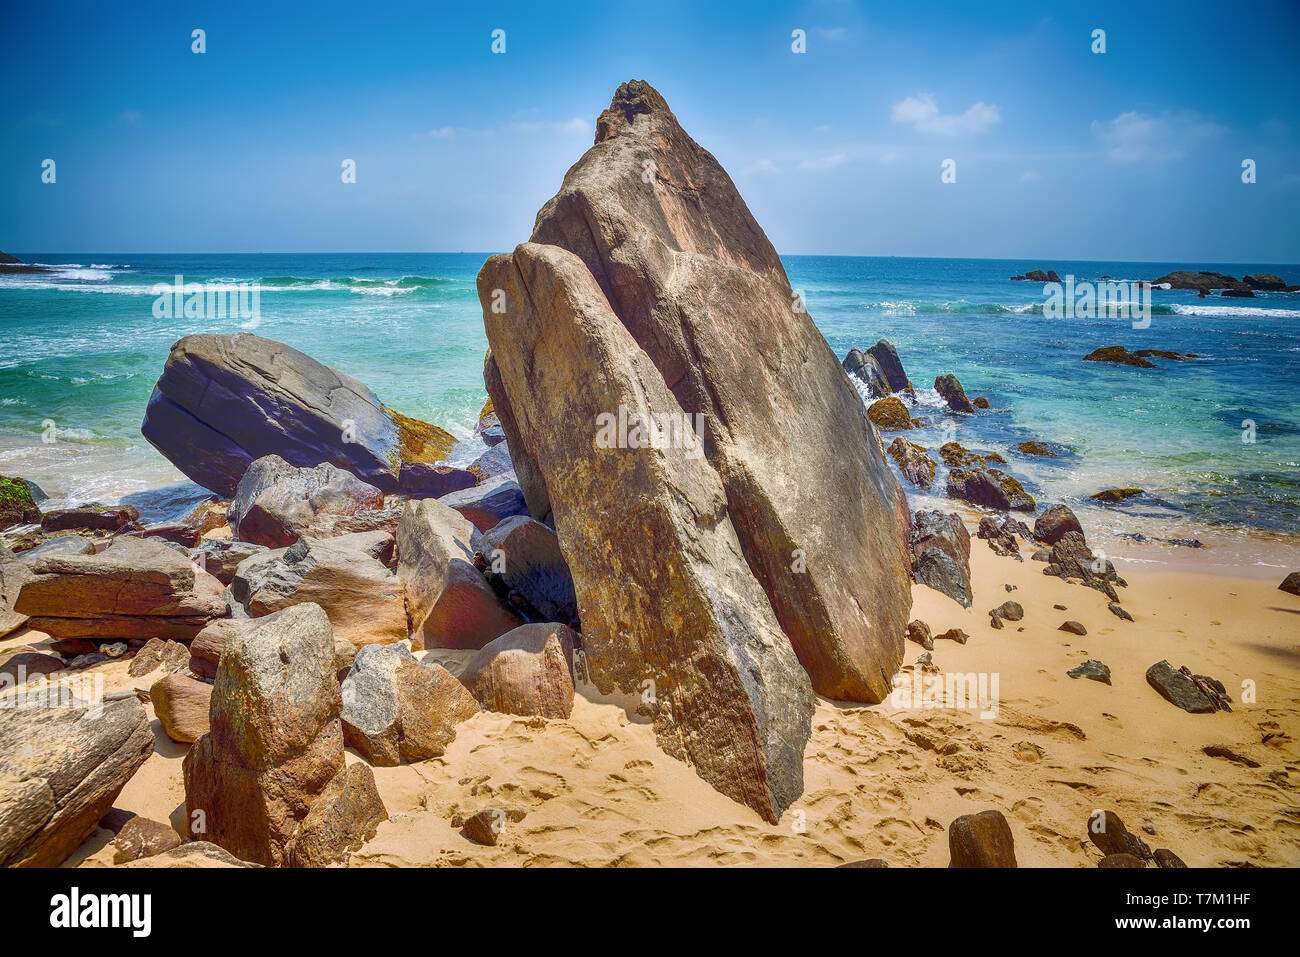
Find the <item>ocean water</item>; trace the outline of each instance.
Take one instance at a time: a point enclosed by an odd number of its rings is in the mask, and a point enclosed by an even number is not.
[[[948,436],[973,449],[999,451],[1039,502],[1064,501],[1088,513],[1090,522],[1111,532],[1160,536],[1237,535],[1248,544],[1261,533],[1294,534],[1300,521],[1300,293],[1259,293],[1255,299],[1198,299],[1194,293],[1154,290],[1150,327],[1136,330],[1126,318],[1054,319],[1043,316],[1044,287],[1008,278],[1037,267],[1082,279],[1151,279],[1177,268],[1273,273],[1300,283],[1300,266],[1280,264],[1122,263],[786,256],[789,278],[838,357],[885,337],[894,343],[919,396],[913,414],[931,423],[908,438],[932,448]],[[486,395],[480,371],[486,345],[474,280],[486,254],[57,255],[19,252],[20,259],[57,266],[50,272],[0,277],[0,472],[34,479],[58,501],[137,501],[156,516],[194,492],[138,433],[144,408],[172,342],[190,333],[248,331],[283,341],[364,381],[389,405],[468,439]],[[155,317],[155,285],[174,281],[214,285],[256,284],[260,317],[211,320]],[[1147,370],[1079,361],[1088,351],[1110,344],[1198,353],[1205,358]],[[931,387],[936,375],[955,372],[971,396],[986,395],[993,408],[974,416],[950,416]],[[1096,508],[1086,496],[1110,486],[1141,486],[1150,494],[1121,508]],[[1029,438],[1056,444],[1062,452],[1055,460],[1021,456],[1012,446]],[[908,490],[914,507],[933,507],[943,499]]]

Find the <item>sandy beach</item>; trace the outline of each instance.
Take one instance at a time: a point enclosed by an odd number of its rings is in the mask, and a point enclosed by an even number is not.
[[[970,554],[975,605],[968,610],[922,584],[913,586],[913,613],[936,633],[959,627],[971,637],[965,645],[939,639],[932,660],[944,672],[996,672],[1000,697],[995,718],[970,710],[912,710],[890,704],[847,707],[819,698],[804,759],[804,794],[775,826],[723,796],[657,747],[651,727],[581,686],[570,720],[527,718],[484,712],[461,724],[445,756],[417,764],[373,770],[390,818],[349,861],[349,866],[830,866],[875,857],[895,866],[946,866],[946,825],[959,815],[998,808],[1012,825],[1020,866],[1093,867],[1102,854],[1086,840],[1091,812],[1110,809],[1154,848],[1169,847],[1191,867],[1290,867],[1300,864],[1300,802],[1297,798],[1300,724],[1300,599],[1277,590],[1275,580],[1196,573],[1184,562],[1176,570],[1123,569],[1129,584],[1122,597],[1135,622],[1114,618],[1100,592],[1043,575],[1041,563],[997,556],[977,538]],[[170,741],[153,718],[156,750],[115,801],[115,807],[183,827],[185,793],[180,763],[188,746]],[[1145,668],[1162,659],[1220,678],[1234,699],[1232,713],[1187,714],[1160,697],[1144,680]],[[486,807],[525,812],[494,847],[473,843],[460,832],[458,821]],[[64,866],[112,866],[112,833],[101,827]],[[124,661],[96,665],[108,690],[149,687],[162,672],[129,679]],[[1024,620],[992,630],[986,611],[1009,597],[1025,606]],[[1065,675],[1089,657],[1109,665],[1114,686]],[[455,672],[471,652],[428,651]],[[27,631],[0,644],[43,646],[39,635]],[[1057,629],[1069,618],[1087,626],[1084,638]],[[1255,702],[1242,702],[1242,684],[1256,687]],[[922,651],[908,642],[905,670]]]

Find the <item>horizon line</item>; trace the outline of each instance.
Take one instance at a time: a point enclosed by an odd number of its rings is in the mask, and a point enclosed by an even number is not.
[[[957,260],[1012,263],[1026,261],[1037,263],[1120,263],[1142,265],[1163,265],[1173,263],[1196,263],[1204,265],[1243,266],[1260,265],[1300,267],[1300,262],[1268,262],[1264,260],[1234,261],[1225,260],[1153,259],[1101,259],[1079,258],[956,256],[841,253],[784,253],[777,251],[780,257],[866,259]],[[243,251],[138,251],[82,250],[65,252],[47,251],[42,252],[28,252],[23,255],[85,256],[284,256],[367,255],[371,256],[394,255],[456,255],[489,256],[507,254],[512,250],[482,251],[478,250],[260,250],[255,252]],[[19,265],[37,265],[41,263],[23,259]],[[14,257],[20,254],[10,252]]]

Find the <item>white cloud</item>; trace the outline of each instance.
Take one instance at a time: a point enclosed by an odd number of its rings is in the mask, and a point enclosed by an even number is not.
[[[921,93],[893,104],[890,118],[893,122],[907,124],[922,132],[952,136],[985,132],[1001,120],[999,107],[979,101],[973,104],[962,114],[942,114],[932,93]]]
[[[1159,163],[1180,159],[1197,144],[1218,135],[1222,131],[1218,125],[1194,113],[1162,114],[1156,116],[1136,111],[1126,111],[1108,122],[1093,121],[1092,130],[1107,148],[1107,156],[1111,161],[1128,164],[1146,162]]]
[[[1025,183],[1041,182],[1041,176],[1036,170],[1025,170],[1019,178],[1020,182]]]
[[[743,172],[747,174],[754,174],[758,173],[767,174],[780,174],[783,170],[769,159],[764,158],[758,160],[744,168]]]
[[[849,160],[846,153],[835,153],[823,156],[807,159],[800,162],[800,168],[811,170],[824,170],[836,168]]]
[[[567,121],[557,124],[557,126],[562,132],[573,133],[580,133],[584,134],[593,133],[594,129],[590,121],[577,117],[575,117]]]
[[[456,134],[455,128],[450,126],[444,126],[429,131],[429,136],[436,139],[448,139],[453,138]]]

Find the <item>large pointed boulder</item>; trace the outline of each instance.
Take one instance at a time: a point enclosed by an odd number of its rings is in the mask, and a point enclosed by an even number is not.
[[[390,410],[364,384],[284,344],[246,333],[231,335],[192,335],[175,342],[148,405],[141,430],[146,439],[189,478],[221,495],[232,497],[249,464],[264,455],[277,454],[294,466],[312,468],[322,463],[333,464],[387,493],[397,492],[402,464],[441,461],[454,444],[454,437],[441,429]]]
[[[665,442],[599,443],[595,434],[601,415],[619,415],[648,427],[686,422],[686,414],[661,373],[618,318],[588,267],[574,254],[557,246],[527,243],[508,256],[490,257],[478,277],[488,336],[515,421],[544,479],[559,541],[575,585],[588,673],[600,691],[639,693],[652,712],[657,739],[668,753],[688,762],[716,789],[773,822],[802,792],[803,750],[809,736],[814,700],[808,679],[745,558],[719,474],[678,428],[679,448]]]
[[[718,161],[685,133],[657,90],[635,80],[620,87],[598,122],[595,145],[569,170],[559,192],[538,213],[531,243],[567,250],[577,257],[600,292],[594,305],[611,312],[670,389],[678,410],[703,416],[707,462],[722,484],[728,516],[749,566],[818,692],[832,698],[877,702],[889,694],[911,605],[900,489],[872,433],[863,403],[787,279],[780,259]],[[555,442],[554,432],[525,428],[526,402],[550,402],[550,392],[571,387],[566,372],[551,370],[552,380],[535,377],[542,395],[529,397],[504,369],[523,338],[499,321],[493,336],[495,291],[513,285],[500,261],[491,261],[478,281],[492,350],[485,376],[529,508],[539,520],[557,502],[551,474],[541,463],[544,445]],[[531,302],[538,315],[569,306],[548,287]],[[589,412],[616,414],[621,394],[607,393]],[[547,316],[546,323],[587,323],[588,315]],[[566,279],[572,265],[552,260]],[[577,418],[558,427],[574,431]],[[541,258],[530,246],[529,262]]]

